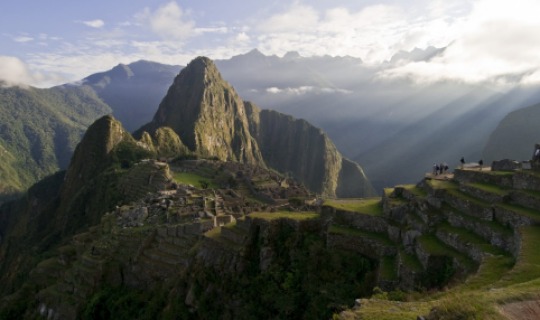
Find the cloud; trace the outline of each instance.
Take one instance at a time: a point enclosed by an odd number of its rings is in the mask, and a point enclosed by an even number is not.
[[[13,39],[15,42],[24,43],[29,42],[34,40],[34,38],[33,37],[25,36],[18,36],[20,37],[16,37]]]
[[[301,32],[308,31],[315,29],[319,20],[318,12],[310,6],[301,5],[297,4],[293,4],[288,11],[273,15],[259,25],[258,29],[263,32],[268,32],[272,33],[277,32],[289,32],[293,30],[296,30]]]
[[[281,94],[298,95],[302,95],[310,93],[321,94],[332,94],[337,93],[344,94],[348,94],[353,93],[349,90],[337,88],[324,87],[304,86],[300,86],[298,87],[285,87],[287,88],[270,87],[265,89],[266,92],[272,94]]]
[[[100,19],[95,19],[97,20],[82,21],[80,22],[89,27],[96,28],[102,28],[105,24],[105,22],[104,21]]]
[[[249,35],[245,32],[241,32],[236,35],[235,40],[239,42],[249,42],[250,40],[250,39]]]
[[[418,62],[408,64],[382,72],[380,76],[384,78],[410,78],[418,82],[453,81],[460,81],[468,83],[488,83],[512,85],[522,81],[527,83],[538,82],[540,70],[540,35],[537,31],[540,27],[540,22],[534,13],[540,12],[540,3],[534,0],[517,0],[510,2],[502,0],[482,0],[475,3],[472,12],[459,24],[459,33],[455,35],[455,40],[447,48],[444,53],[428,62]]]
[[[176,2],[172,1],[158,8],[154,13],[147,9],[141,14],[137,16],[148,23],[152,31],[164,39],[169,40],[183,40],[193,35],[195,24],[189,17]]]
[[[377,64],[389,59],[394,54],[400,50],[411,50],[416,47],[423,48],[430,46],[444,47],[453,39],[451,30],[457,22],[447,16],[432,16],[432,12],[451,9],[439,6],[426,9],[423,1],[418,0],[403,6],[396,5],[371,5],[355,10],[343,7],[335,7],[324,10],[317,10],[309,5],[294,4],[284,11],[265,18],[256,29],[259,33],[257,40],[261,43],[257,46],[265,51],[279,55],[292,50],[298,51],[307,56],[314,55],[349,55],[362,58],[366,63]],[[459,4],[452,7],[463,8]],[[466,0],[456,1],[461,4]]]
[[[29,84],[33,79],[27,67],[24,62],[19,59],[15,57],[5,56],[0,56],[0,81],[2,81],[8,85],[16,85]]]

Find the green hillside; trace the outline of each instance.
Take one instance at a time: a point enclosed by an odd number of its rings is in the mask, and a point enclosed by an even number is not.
[[[0,202],[11,194],[23,191],[33,183],[55,172],[60,168],[66,168],[76,145],[87,127],[98,117],[111,112],[110,108],[101,101],[90,88],[70,86],[62,86],[49,89],[24,88],[18,87],[0,88],[0,145],[0,152],[4,161],[0,161]]]

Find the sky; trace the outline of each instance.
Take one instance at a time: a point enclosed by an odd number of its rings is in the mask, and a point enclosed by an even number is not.
[[[447,48],[442,54],[428,61],[405,61],[382,68],[378,75],[382,79],[406,78],[419,83],[442,81],[501,84],[537,84],[540,80],[540,6],[539,0],[432,0],[382,0],[298,0],[294,1],[202,0],[104,0],[84,1],[62,0],[1,0],[0,5],[0,79],[9,84],[20,83],[45,87],[79,80],[93,73],[107,70],[120,63],[129,63],[142,59],[171,64],[184,65],[197,56],[204,55],[214,59],[225,59],[257,48],[264,54],[281,56],[290,51],[297,51],[303,56],[317,56],[322,55],[359,57],[369,66],[381,66],[397,52],[430,47]]]

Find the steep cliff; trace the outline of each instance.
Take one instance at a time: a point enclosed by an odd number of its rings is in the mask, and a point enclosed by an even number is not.
[[[166,126],[172,128],[191,151],[203,157],[216,157],[221,160],[230,160],[262,165],[264,164],[257,145],[253,143],[249,129],[243,102],[232,87],[222,79],[220,74],[213,62],[207,58],[199,57],[191,62],[175,79],[161,103],[152,121],[137,131],[136,136],[141,135],[143,131],[155,132],[158,128]]]
[[[376,195],[362,169],[357,164],[347,159],[343,158],[332,142],[322,130],[301,119],[294,119],[293,117],[269,110],[261,110],[252,103],[246,102],[246,108],[250,122],[250,129],[260,148],[264,159],[269,166],[281,172],[289,173],[312,190],[318,193],[330,196],[347,197],[356,197],[360,196],[367,197]]]

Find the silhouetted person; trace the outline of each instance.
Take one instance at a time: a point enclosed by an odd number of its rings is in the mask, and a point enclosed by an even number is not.
[[[478,165],[479,163],[480,170],[482,170],[483,162],[483,160],[479,160]]]
[[[464,168],[464,164],[465,162],[464,157],[461,157],[460,161],[461,165],[462,170]]]

